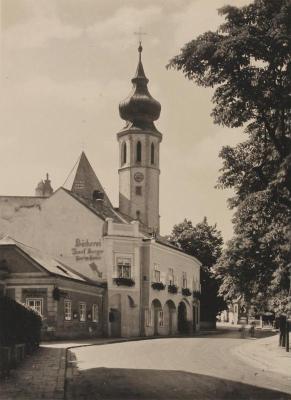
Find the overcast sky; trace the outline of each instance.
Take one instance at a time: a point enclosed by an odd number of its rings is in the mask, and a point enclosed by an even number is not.
[[[195,224],[207,216],[210,223],[217,223],[226,240],[232,236],[231,213],[226,202],[231,193],[214,189],[221,165],[218,154],[222,146],[228,144],[233,145],[242,139],[242,131],[226,129],[213,124],[211,117],[211,90],[200,88],[184,78],[180,72],[166,70],[165,66],[184,44],[207,30],[214,30],[222,21],[216,10],[226,4],[241,6],[249,3],[248,0],[16,0],[2,0],[1,17],[1,134],[0,157],[0,195],[33,195],[37,183],[49,172],[54,190],[62,185],[83,149],[115,206],[118,206],[118,150],[116,134],[124,125],[118,114],[118,105],[131,91],[131,82],[137,63],[137,37],[133,34],[141,27],[147,34],[143,39],[143,62],[151,93],[162,105],[161,115],[155,126],[164,134],[161,146],[160,207],[162,233],[169,234],[173,226],[187,217]]]

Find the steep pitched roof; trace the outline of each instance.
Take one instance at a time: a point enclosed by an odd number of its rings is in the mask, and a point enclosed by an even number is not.
[[[72,191],[62,188],[64,191],[70,195],[80,203],[95,214],[96,215],[105,221],[107,217],[108,218],[112,218],[114,222],[121,223],[125,222],[124,221],[117,213],[112,206],[108,206],[104,200],[104,202],[102,201],[98,202],[93,200],[94,199],[85,198],[82,196]]]
[[[104,204],[108,207],[113,207],[105,191],[95,173],[86,156],[84,152],[82,152],[78,165],[73,183],[70,191],[85,199],[92,199],[93,191],[101,191],[104,195]]]
[[[26,245],[22,243],[17,241],[9,236],[4,236],[0,241],[0,250],[2,246],[13,246],[18,248],[24,253],[28,256],[41,267],[45,270],[51,274],[88,283],[91,283],[91,281],[69,267],[61,261],[46,254],[35,248]]]

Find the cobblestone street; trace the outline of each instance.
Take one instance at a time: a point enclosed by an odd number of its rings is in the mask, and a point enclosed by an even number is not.
[[[289,371],[291,355],[278,347],[277,336],[264,337],[264,331],[256,334],[260,339],[241,338],[241,333],[236,330],[221,330],[191,338],[172,338],[131,341],[126,340],[120,344],[119,340],[99,338],[94,346],[92,340],[45,343],[33,356],[27,356],[22,365],[12,371],[8,379],[0,383],[0,400],[95,400],[112,399],[110,400],[134,400],[138,399],[151,400],[181,399],[238,400],[242,399],[263,400],[291,399],[291,381]],[[66,349],[70,349],[67,353],[67,369],[65,363]]]
[[[16,369],[11,371],[9,379],[0,382],[0,400],[38,400],[42,399],[53,400],[64,399],[65,365],[65,355],[66,349],[61,349],[40,347],[38,351],[31,356],[27,356],[23,364]]]

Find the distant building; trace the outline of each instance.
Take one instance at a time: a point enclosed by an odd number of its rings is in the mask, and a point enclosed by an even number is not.
[[[47,339],[56,338],[99,336],[104,335],[102,322],[104,318],[104,307],[103,303],[105,290],[104,285],[86,279],[67,266],[61,261],[53,258],[35,249],[18,242],[9,237],[5,237],[0,240],[0,253],[1,257],[0,268],[0,279],[5,286],[1,288],[7,295],[36,310],[43,318],[43,338]]]
[[[0,243],[0,262],[6,264],[6,271],[0,280],[6,294],[22,302],[29,296],[36,303],[30,302],[31,307],[42,304],[41,312],[47,317],[46,329],[57,337],[107,335],[112,336],[167,335],[192,332],[199,329],[199,301],[193,294],[200,290],[200,262],[172,245],[160,235],[159,210],[159,149],[162,136],[153,123],[159,118],[161,106],[149,93],[141,58],[142,47],[140,46],[137,70],[133,80],[133,93],[119,105],[120,116],[126,121],[126,125],[117,135],[119,146],[119,208],[114,208],[104,189],[91,166],[84,152],[81,154],[70,190],[61,187],[53,193],[48,177],[37,186],[35,197],[0,196],[0,233],[14,238],[13,252],[22,252],[16,270],[13,265],[13,260],[7,256],[7,242]],[[49,254],[53,261],[56,283],[52,283],[52,271],[47,263],[38,262],[47,272],[41,284],[39,275],[25,275],[24,257],[29,256],[31,265],[37,260],[23,247],[39,254]],[[74,280],[57,275],[62,269],[74,274]],[[93,321],[93,306],[98,308],[98,321]],[[68,307],[72,309],[71,319],[66,318]],[[60,293],[57,299],[54,293]]]

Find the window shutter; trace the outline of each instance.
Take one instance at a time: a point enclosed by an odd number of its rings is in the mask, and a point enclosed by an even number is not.
[[[174,279],[174,283],[177,287],[178,285],[179,287],[178,278],[175,274],[173,278]]]
[[[155,267],[152,271],[152,282],[155,282]]]
[[[160,277],[161,282],[164,284],[166,284],[166,274],[163,272],[161,272]]]

